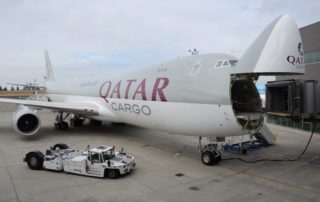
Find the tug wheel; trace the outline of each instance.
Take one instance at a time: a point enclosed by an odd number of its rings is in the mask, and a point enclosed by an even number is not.
[[[107,170],[106,173],[107,177],[113,179],[117,178],[119,175],[120,174],[118,170],[110,169],[111,170]]]
[[[69,147],[69,146],[63,143],[57,143],[59,144],[55,144],[52,148],[52,150],[56,150],[56,148],[59,148],[60,150],[63,149],[68,149]]]
[[[35,152],[29,152],[26,156],[26,161],[28,165],[29,168],[33,170],[38,170],[42,169],[43,165],[43,160],[44,162],[43,158],[44,156],[41,152],[37,151],[33,151]]]

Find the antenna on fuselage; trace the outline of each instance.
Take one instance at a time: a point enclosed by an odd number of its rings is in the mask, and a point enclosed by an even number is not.
[[[195,55],[199,55],[199,51],[198,50],[194,48],[195,49],[191,50],[189,48],[188,52],[192,53],[190,54],[194,56]]]

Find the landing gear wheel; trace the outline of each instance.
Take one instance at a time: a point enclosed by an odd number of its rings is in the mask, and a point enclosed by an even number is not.
[[[31,152],[26,155],[26,161],[28,165],[29,168],[33,170],[38,170],[42,169],[43,165],[43,161],[44,161],[43,159],[44,155],[40,152],[38,151],[34,151],[36,152]]]
[[[69,126],[67,122],[63,120],[66,120],[69,115],[69,113],[68,113],[64,116],[63,117],[63,112],[60,112],[57,116],[54,124],[54,128],[57,130],[65,130],[69,128]]]
[[[207,152],[203,152],[201,156],[201,159],[203,163],[204,164],[210,166],[208,165],[213,165],[214,160],[213,153],[209,151],[205,151]]]
[[[118,170],[110,169],[111,170],[107,170],[106,173],[107,177],[113,179],[117,178],[119,175],[120,174]]]
[[[203,163],[204,164],[208,166],[214,165],[218,164],[221,160],[221,154],[218,150],[217,147],[219,146],[216,144],[210,144],[212,143],[205,145],[202,149],[201,142],[202,137],[199,137],[199,143],[198,147],[200,152],[201,152],[201,159]]]
[[[70,121],[70,126],[73,127],[79,127],[83,126],[83,123],[85,119],[84,118],[77,115],[73,115],[75,116],[71,118]]]
[[[206,151],[202,153],[201,158],[201,159],[203,163],[204,164],[209,166],[218,164],[221,160],[221,156],[220,152],[212,151],[213,152],[209,151]]]
[[[245,148],[243,148],[240,150],[241,154],[246,155],[247,153],[247,149]]]
[[[57,122],[54,124],[54,128],[57,130],[67,130],[69,127],[68,123],[64,121],[60,121],[62,122]]]
[[[61,151],[61,149],[68,149],[69,147],[69,146],[63,143],[57,143],[59,144],[55,144],[52,148],[52,150],[56,150],[58,147]]]
[[[65,130],[69,128],[69,126],[67,122],[62,122],[62,126],[63,130]]]

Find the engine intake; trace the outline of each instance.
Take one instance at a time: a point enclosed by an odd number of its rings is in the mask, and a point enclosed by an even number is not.
[[[13,118],[12,122],[14,130],[19,133],[25,136],[30,136],[34,135],[39,131],[41,124],[40,120],[35,111],[30,109],[30,108],[24,106],[20,106],[18,110],[13,114]]]

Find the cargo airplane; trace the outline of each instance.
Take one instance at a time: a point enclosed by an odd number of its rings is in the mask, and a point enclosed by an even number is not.
[[[8,99],[0,99],[0,103],[10,103],[20,105],[13,115],[12,121],[14,130],[25,136],[34,136],[39,130],[41,121],[36,113],[37,109],[45,108],[58,113],[55,123],[56,129],[64,129],[69,127],[65,119],[66,114],[72,114],[71,125],[80,126],[84,118],[99,121],[106,121],[131,124],[142,127],[174,133],[202,137],[224,137],[258,133],[263,126],[264,113],[259,95],[255,83],[260,75],[275,75],[304,74],[304,68],[302,46],[300,32],[294,20],[286,14],[276,19],[268,25],[245,52],[240,59],[228,54],[197,54],[190,56],[178,58],[115,76],[109,77],[107,71],[103,80],[90,79],[83,81],[61,81],[56,79],[49,59],[46,52],[46,88],[49,102],[28,100]],[[222,158],[215,145],[209,144],[201,149],[202,162],[207,165],[215,164]]]

